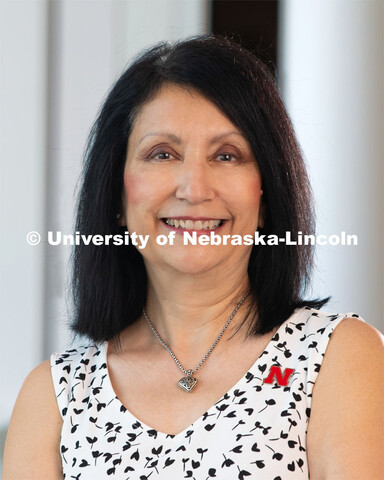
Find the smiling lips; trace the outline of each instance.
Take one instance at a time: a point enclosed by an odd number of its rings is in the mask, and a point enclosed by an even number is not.
[[[221,219],[209,219],[197,220],[195,221],[190,219],[170,218],[164,218],[162,221],[171,227],[186,230],[193,230],[197,231],[206,230],[214,230],[221,226],[225,221]]]

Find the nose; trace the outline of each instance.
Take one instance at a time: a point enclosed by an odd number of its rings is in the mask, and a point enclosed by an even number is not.
[[[216,193],[215,184],[215,177],[211,167],[205,161],[201,161],[195,158],[191,158],[190,161],[186,160],[180,163],[176,181],[177,183],[176,194],[176,198],[187,201],[192,204],[196,204],[211,200],[215,197]]]

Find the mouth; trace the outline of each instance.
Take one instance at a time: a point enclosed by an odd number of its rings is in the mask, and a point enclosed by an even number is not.
[[[216,230],[222,226],[227,221],[224,219],[200,219],[196,220],[175,218],[161,218],[162,222],[173,229],[191,231],[212,231]]]

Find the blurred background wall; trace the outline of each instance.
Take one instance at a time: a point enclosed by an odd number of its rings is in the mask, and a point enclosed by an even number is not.
[[[81,168],[81,159],[88,132],[107,90],[136,53],[158,41],[174,40],[201,33],[222,33],[232,35],[261,56],[277,77],[283,97],[293,121],[307,162],[317,203],[318,232],[328,235],[343,232],[359,235],[359,246],[326,246],[317,248],[317,265],[312,290],[314,296],[333,295],[333,300],[325,310],[343,312],[355,311],[377,328],[384,332],[384,204],[383,139],[384,79],[383,2],[379,0],[290,0],[278,1],[138,0],[1,0],[0,5],[0,44],[1,48],[0,79],[0,179],[1,322],[0,327],[0,450],[16,396],[27,373],[53,351],[61,351],[69,346],[67,296],[69,247],[50,247],[45,239],[37,246],[27,245],[27,232],[38,231],[44,236],[48,230],[72,232],[76,187]]]

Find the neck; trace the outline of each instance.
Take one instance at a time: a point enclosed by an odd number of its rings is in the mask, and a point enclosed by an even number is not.
[[[249,283],[246,269],[237,268],[230,272],[220,272],[215,271],[190,275],[183,273],[168,272],[160,269],[152,269],[149,265],[147,269],[148,277],[148,290],[146,310],[153,325],[162,338],[177,356],[178,354],[192,362],[205,354],[224,326],[236,306],[248,291]],[[236,328],[244,317],[244,313],[249,302],[249,298],[246,299],[233,318],[225,333],[216,348],[218,352],[230,339]],[[151,342],[163,349],[160,343],[144,320],[143,327],[147,332]],[[244,328],[240,336],[244,339]],[[223,279],[220,283],[217,279]]]

